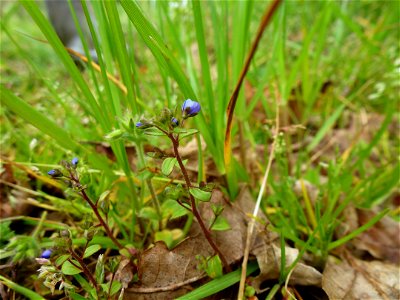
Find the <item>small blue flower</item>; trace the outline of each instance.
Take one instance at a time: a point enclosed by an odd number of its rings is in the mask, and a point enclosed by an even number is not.
[[[151,121],[143,120],[140,121],[135,124],[136,128],[141,129],[146,129],[154,126]]]
[[[192,117],[196,115],[200,112],[201,108],[200,104],[197,102],[190,99],[186,99],[182,105],[182,114],[184,119],[189,118],[187,117]]]
[[[63,176],[62,172],[58,169],[53,169],[49,171],[48,170],[47,174],[54,178],[61,177]]]
[[[74,157],[71,161],[73,168],[76,168],[79,162],[79,159],[76,157]]]
[[[52,253],[52,250],[48,249],[47,249],[43,251],[40,257],[41,258],[49,259]]]
[[[179,120],[174,117],[172,117],[171,122],[173,127],[179,126]]]

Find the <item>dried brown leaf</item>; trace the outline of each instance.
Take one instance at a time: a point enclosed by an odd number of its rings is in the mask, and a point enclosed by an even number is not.
[[[399,264],[400,262],[400,224],[387,216],[383,218],[372,227],[357,237],[352,243],[357,249],[368,251],[373,257]],[[368,222],[371,218],[375,216],[375,213],[371,211],[361,210],[357,210],[358,218],[360,226]]]
[[[205,273],[197,269],[198,262],[195,255],[210,256],[214,254],[212,250],[200,229],[198,224],[194,222],[187,238],[170,251],[163,242],[158,242],[151,248],[143,252],[140,257],[138,265],[140,283],[126,290],[126,299],[171,299],[187,293],[191,288],[190,284],[205,277]],[[248,189],[243,189],[236,202],[232,205],[224,200],[223,193],[215,189],[209,202],[200,204],[200,212],[204,220],[210,222],[213,215],[210,203],[224,205],[224,210],[222,214],[228,221],[232,230],[212,232],[213,237],[222,252],[230,264],[237,262],[242,258],[243,254],[247,229],[248,218],[244,212],[248,212],[252,210],[254,204]],[[257,235],[256,240],[256,244],[265,243],[266,240]]]
[[[330,299],[338,300],[343,299],[349,300],[356,299],[400,299],[400,278],[398,266],[378,261],[367,262],[353,258],[349,261],[339,261],[333,257],[329,257],[327,264],[323,273],[322,282],[322,287],[328,295]]]
[[[266,244],[253,250],[253,253],[257,258],[258,263],[260,267],[260,273],[254,280],[252,284],[255,289],[259,292],[261,292],[261,284],[265,281],[279,278],[281,267],[280,263],[281,259],[281,249],[273,244]],[[322,274],[314,268],[303,263],[299,262],[296,265],[290,277],[289,282],[290,285],[306,285],[321,286]],[[285,247],[285,257],[286,267],[289,267],[296,259],[300,252],[296,248]]]

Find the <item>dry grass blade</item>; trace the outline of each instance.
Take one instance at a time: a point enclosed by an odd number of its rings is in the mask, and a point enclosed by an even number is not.
[[[251,242],[251,238],[253,234],[255,223],[256,218],[258,213],[262,197],[264,193],[272,163],[274,155],[275,148],[279,131],[279,103],[277,100],[276,105],[276,110],[275,131],[274,135],[275,139],[271,147],[268,163],[263,179],[262,183],[257,199],[255,207],[253,213],[253,219],[252,217],[248,226],[246,241],[242,266],[242,271],[239,289],[238,296],[239,300],[243,299],[245,284],[247,265],[250,250]]]
[[[234,111],[239,93],[242,84],[245,76],[247,73],[252,59],[255,53],[263,33],[270,22],[273,16],[282,0],[274,0],[268,8],[265,13],[262,19],[256,36],[254,40],[251,48],[246,59],[245,64],[242,70],[238,81],[229,101],[226,113],[227,115],[227,123],[225,135],[224,146],[224,157],[226,169],[229,170],[231,163],[231,135],[233,116]]]

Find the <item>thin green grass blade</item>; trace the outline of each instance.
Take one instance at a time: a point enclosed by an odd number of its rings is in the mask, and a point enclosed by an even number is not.
[[[391,211],[390,210],[389,208],[382,211],[378,214],[372,218],[365,224],[355,230],[349,234],[344,237],[329,244],[328,249],[329,251],[342,245],[370,228],[387,214]]]
[[[100,108],[89,88],[89,87],[83,78],[82,75],[74,63],[61,42],[51,25],[41,12],[37,4],[33,1],[21,1],[21,3],[33,19],[47,39],[47,40],[54,50],[80,89],[83,95],[86,99],[91,108],[91,112],[105,129],[110,128],[110,126],[107,118],[104,117],[104,112]]]
[[[118,63],[121,76],[122,76],[123,82],[126,87],[128,92],[126,96],[128,104],[131,109],[133,114],[139,114],[139,108],[136,102],[136,95],[132,80],[132,73],[130,69],[131,64],[128,58],[126,47],[126,43],[123,32],[116,5],[118,3],[111,1],[105,1],[104,3],[105,9],[107,13],[110,26],[109,30],[112,35],[113,39],[113,45],[116,52],[116,56]]]
[[[0,94],[1,103],[7,106],[12,111],[18,115],[23,119],[38,129],[43,133],[53,138],[60,146],[73,152],[77,152],[79,150],[83,150],[89,154],[88,150],[73,140],[67,132],[34,108],[15,95],[1,84]],[[106,161],[106,159],[94,153],[90,153],[90,158],[95,165],[100,169],[109,170],[109,167]]]
[[[207,107],[209,108],[210,118],[212,120],[216,120],[215,102],[213,94],[213,85],[212,85],[210,69],[207,54],[206,42],[205,39],[201,5],[199,0],[192,1],[192,5],[198,47],[202,72],[202,77],[204,85],[206,92]],[[218,124],[215,122],[211,122],[211,125],[213,132],[214,139],[216,136],[217,130],[216,126]]]
[[[46,117],[46,116],[36,110],[31,106],[15,95],[1,84],[1,102],[5,104],[10,110],[17,114],[26,121],[34,126],[40,130],[40,131],[56,140],[59,145],[66,149],[74,151],[81,147],[78,143],[71,139],[68,133]]]
[[[180,66],[178,62],[170,50],[163,41],[161,37],[152,24],[147,20],[136,2],[127,0],[120,1],[121,5],[127,14],[130,20],[133,24],[156,59],[161,69],[167,70],[170,75],[178,84],[185,98],[198,99],[192,88],[189,81]],[[209,127],[206,123],[203,113],[201,113],[196,117],[195,121],[201,132],[213,157],[219,171],[223,173],[224,167],[223,160],[219,159],[221,156],[213,140]]]
[[[0,282],[4,284],[6,286],[10,288],[16,292],[32,300],[45,300],[45,298],[44,298],[35,292],[20,285],[12,281],[1,275],[0,276]]]
[[[218,292],[223,290],[236,283],[240,281],[241,273],[241,269],[238,270],[222,276],[211,281],[191,292],[185,295],[178,298],[177,300],[190,300],[203,299]],[[257,262],[250,262],[247,268],[247,275],[249,275],[258,269],[258,265]]]
[[[342,113],[345,107],[345,104],[341,104],[324,123],[316,135],[308,146],[307,149],[308,152],[312,151],[320,142],[327,133],[332,127],[335,123]]]

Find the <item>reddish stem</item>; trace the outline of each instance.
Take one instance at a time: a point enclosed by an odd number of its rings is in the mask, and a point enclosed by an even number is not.
[[[196,218],[208,242],[215,252],[220,258],[226,270],[230,273],[231,269],[225,257],[219,249],[213,240],[211,234],[209,230],[205,225],[199,212],[197,208],[195,199],[189,191],[189,197],[191,202],[191,206],[193,214]],[[168,133],[167,137],[168,136],[172,142],[175,156],[177,160],[185,181],[188,191],[192,186],[192,185],[185,167],[180,156],[178,148],[179,148],[179,136],[175,137],[172,133]]]
[[[98,285],[95,279],[81,257],[77,254],[75,252],[70,245],[69,249],[69,253],[70,251],[72,257],[78,261],[83,271],[95,288],[97,292],[99,289]],[[75,265],[77,264],[72,263],[74,262],[70,260],[69,259],[70,263],[79,268],[80,267]]]
[[[82,197],[90,206],[92,210],[95,214],[102,227],[103,227],[107,235],[120,250],[124,249],[128,250],[129,253],[132,253],[121,244],[114,236],[111,230],[108,225],[104,220],[99,211],[97,205],[93,203],[86,193],[84,189],[82,187],[78,178],[73,175],[75,174],[70,173],[71,177],[69,178],[72,179],[77,185],[79,189],[80,187],[80,193]],[[137,271],[137,267],[135,263],[134,263],[131,258],[130,262],[135,272]]]

